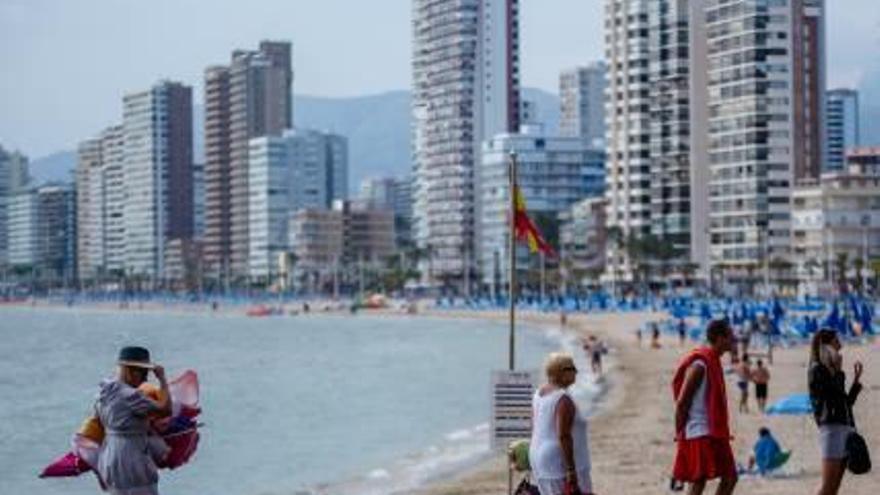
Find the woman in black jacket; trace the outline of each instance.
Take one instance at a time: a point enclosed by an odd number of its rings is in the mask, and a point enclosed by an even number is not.
[[[855,424],[852,411],[852,407],[862,388],[860,381],[863,370],[862,362],[855,362],[853,382],[847,393],[845,382],[846,378],[842,368],[841,344],[835,332],[829,329],[822,329],[813,336],[808,377],[810,395],[815,420],[818,425],[822,458],[822,484],[817,495],[837,495],[846,469],[846,441],[849,434],[854,431]]]

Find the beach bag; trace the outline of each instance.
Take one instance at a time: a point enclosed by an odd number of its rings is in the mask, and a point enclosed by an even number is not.
[[[847,467],[849,471],[856,475],[861,475],[870,472],[872,467],[869,450],[863,437],[856,431],[852,431],[847,437],[846,443],[847,463]]]
[[[537,486],[531,484],[530,478],[527,475],[519,484],[514,491],[514,495],[541,495],[539,490]]]

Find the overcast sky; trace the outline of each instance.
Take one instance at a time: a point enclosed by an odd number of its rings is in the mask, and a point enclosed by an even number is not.
[[[195,101],[201,101],[201,75],[207,65],[227,62],[232,48],[254,48],[262,38],[289,40],[294,44],[295,93],[325,96],[352,96],[408,88],[410,79],[410,0],[0,0],[0,145],[20,149],[33,158],[73,146],[121,117],[121,95],[146,88],[161,77],[183,81],[195,87]],[[602,0],[521,0],[522,64],[524,84],[556,92],[558,70],[568,66],[587,63],[601,57]],[[877,0],[829,0],[829,86],[856,85],[872,70],[880,88],[880,11]]]

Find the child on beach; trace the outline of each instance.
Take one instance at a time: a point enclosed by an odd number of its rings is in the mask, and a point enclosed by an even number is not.
[[[678,365],[672,384],[675,403],[675,420],[677,449],[673,470],[673,478],[690,484],[689,495],[702,495],[708,480],[721,479],[716,491],[716,495],[732,495],[737,482],[737,471],[730,442],[729,414],[727,407],[727,397],[721,358],[725,354],[733,350],[734,341],[732,331],[727,322],[720,320],[711,321],[706,331],[708,344],[691,351]]]
[[[758,359],[756,363],[756,369],[752,372],[752,376],[751,378],[755,385],[755,391],[757,404],[759,409],[762,414],[765,412],[768,395],[768,387],[770,379],[770,372],[764,365],[763,360]]]

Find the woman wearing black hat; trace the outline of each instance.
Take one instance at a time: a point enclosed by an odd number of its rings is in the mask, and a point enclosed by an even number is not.
[[[158,472],[156,461],[164,458],[169,450],[162,439],[150,433],[149,416],[167,416],[171,414],[172,406],[169,390],[163,367],[150,362],[149,350],[141,347],[125,347],[119,353],[117,378],[103,381],[96,405],[96,412],[105,430],[106,434],[98,460],[98,473],[112,495],[158,495]],[[146,381],[151,369],[160,383],[161,392],[159,400],[153,400],[139,391],[138,387]]]

